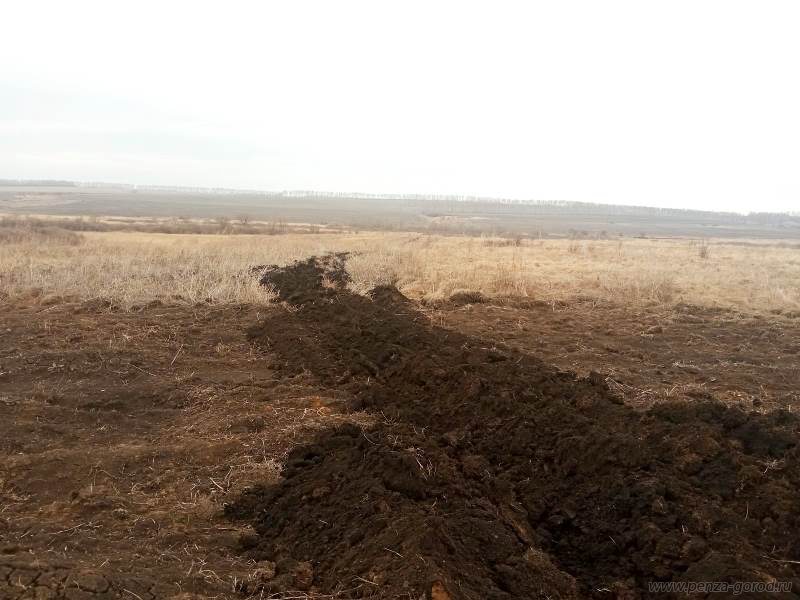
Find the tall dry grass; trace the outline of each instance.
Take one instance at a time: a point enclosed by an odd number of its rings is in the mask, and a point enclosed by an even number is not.
[[[687,240],[510,240],[397,233],[252,235],[175,235],[127,232],[85,232],[65,238],[55,232],[0,238],[0,294],[7,298],[42,297],[104,298],[127,308],[155,299],[191,302],[239,303],[265,302],[270,299],[249,270],[259,264],[285,264],[293,260],[330,251],[351,250],[354,254],[348,262],[355,291],[364,292],[380,283],[394,283],[411,298],[442,299],[462,291],[479,291],[488,296],[519,296],[554,301],[578,296],[630,303],[670,304],[680,302],[733,308],[749,312],[800,311],[800,248],[795,244],[752,244],[707,242],[710,251],[700,252],[701,243]]]

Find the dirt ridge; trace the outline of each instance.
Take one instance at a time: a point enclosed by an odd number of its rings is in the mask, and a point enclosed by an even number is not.
[[[285,377],[308,370],[324,384],[346,392],[354,407],[378,414],[381,423],[365,431],[350,425],[327,431],[290,454],[280,485],[252,488],[227,509],[229,516],[253,521],[257,535],[241,540],[247,555],[269,566],[270,577],[242,589],[247,594],[279,594],[295,588],[345,598],[645,598],[650,581],[793,581],[800,590],[798,565],[787,561],[800,557],[798,490],[798,418],[784,411],[748,414],[712,401],[667,404],[642,412],[624,405],[595,373],[584,379],[549,366],[532,356],[437,327],[394,287],[380,287],[367,298],[347,291],[346,254],[336,254],[268,269],[261,282],[273,288],[286,309],[249,331],[250,337],[280,356]],[[791,593],[773,597],[797,598]]]

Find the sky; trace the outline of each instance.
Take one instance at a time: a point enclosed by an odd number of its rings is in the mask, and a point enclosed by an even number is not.
[[[800,2],[779,0],[603,1],[325,1],[61,1],[29,0],[4,4],[0,52],[0,178],[39,178],[143,184],[257,189],[459,194],[528,199],[553,199],[746,212],[800,210]]]

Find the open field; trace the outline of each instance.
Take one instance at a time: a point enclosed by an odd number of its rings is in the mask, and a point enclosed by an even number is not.
[[[800,236],[800,215],[761,213],[747,215],[691,210],[662,209],[639,206],[621,206],[555,201],[520,201],[483,198],[409,195],[331,194],[299,191],[277,193],[228,190],[209,190],[78,184],[40,185],[0,180],[0,212],[18,215],[40,214],[101,219],[118,226],[138,221],[149,228],[148,220],[159,220],[162,227],[173,228],[181,221],[213,229],[220,220],[230,224],[240,221],[271,223],[312,223],[334,229],[358,229],[480,235],[511,235],[535,238],[594,237],[664,237],[778,239]]]
[[[800,309],[800,243],[796,240],[765,242],[672,239],[540,240],[370,232],[356,233],[290,233],[278,235],[191,235],[132,232],[74,232],[53,226],[26,225],[26,221],[10,221],[14,225],[0,228],[0,294],[14,298],[36,297],[49,304],[60,298],[107,300],[126,309],[155,300],[226,303],[257,303],[270,300],[250,271],[259,265],[285,264],[302,257],[346,250],[354,253],[349,262],[353,288],[363,293],[378,284],[393,283],[407,296],[424,301],[442,300],[462,291],[479,292],[490,297],[520,297],[552,302],[580,298],[666,306],[684,303],[733,309],[760,314],[796,314]]]
[[[370,232],[187,235],[129,231],[91,232],[15,224],[0,235],[0,598],[126,598],[131,599],[354,598],[467,599],[647,597],[647,581],[709,580],[788,581],[800,589],[797,504],[800,361],[800,250],[796,241],[515,239]],[[352,252],[342,263],[326,259],[278,271],[265,268],[336,251]]]
[[[5,2],[0,51],[0,600],[800,600],[800,85],[798,77],[800,2],[362,2],[44,2]]]

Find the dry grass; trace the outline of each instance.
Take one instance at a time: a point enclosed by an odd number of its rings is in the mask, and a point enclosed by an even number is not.
[[[16,215],[8,214],[0,216],[0,231],[25,230],[48,228],[57,228],[68,231],[85,232],[134,232],[179,234],[254,235],[280,235],[292,233],[341,233],[348,230],[335,225],[321,225],[309,223],[294,223],[279,219],[269,221],[252,220],[243,215],[237,219],[219,218],[142,217],[96,217],[69,217],[49,215]]]
[[[514,240],[393,233],[252,235],[190,235],[126,232],[64,232],[54,231],[0,237],[0,295],[10,298],[43,298],[108,299],[126,309],[155,299],[192,302],[257,303],[271,299],[249,271],[254,265],[283,264],[314,254],[344,250],[356,252],[349,263],[354,289],[363,292],[380,283],[393,283],[411,297],[433,300],[468,291],[478,291],[489,297],[517,296],[556,301],[578,297],[634,303],[672,304],[677,302],[726,307],[757,313],[800,310],[800,247],[793,243],[700,242],[689,240]]]
[[[790,311],[800,309],[800,247],[789,245],[715,243],[713,254],[700,255],[697,242],[689,240],[627,240],[623,241],[523,240],[519,244],[499,245],[492,240],[456,237],[413,236],[400,243],[394,241],[350,260],[349,265],[357,291],[364,291],[377,283],[396,283],[407,295],[438,300],[468,290],[494,296],[530,297],[549,301],[568,300],[579,297],[635,303],[667,304],[681,302],[710,306],[732,307],[750,312]]]
[[[73,231],[65,229],[53,223],[41,220],[25,219],[23,220],[0,218],[0,247],[15,244],[46,244],[75,245],[81,243],[82,239],[78,234]]]

